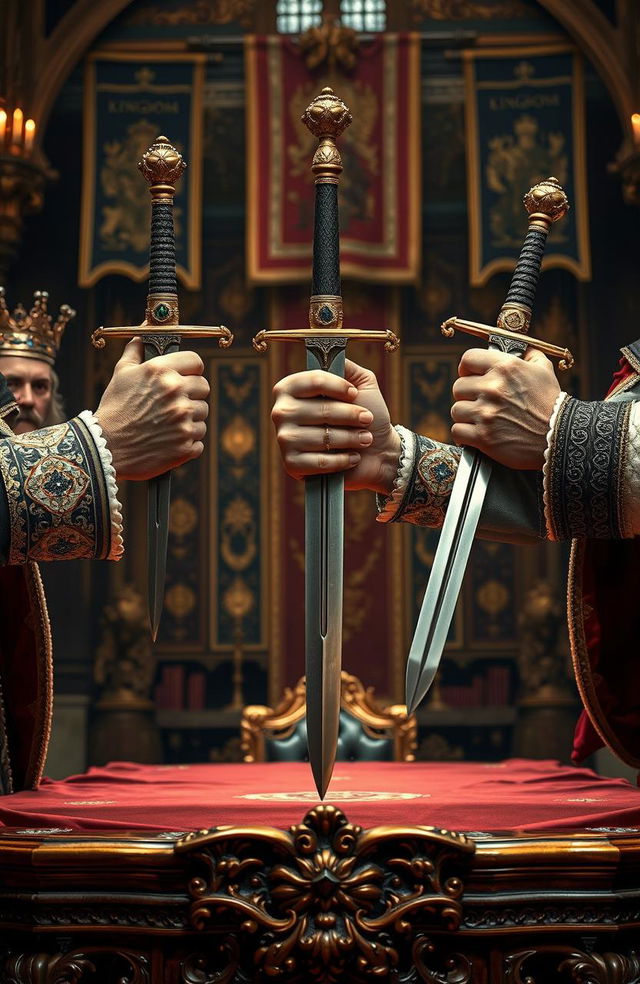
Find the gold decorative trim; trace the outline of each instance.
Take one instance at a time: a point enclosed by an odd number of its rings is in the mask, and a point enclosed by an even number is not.
[[[361,723],[368,737],[376,739],[392,739],[395,761],[413,761],[416,746],[417,722],[415,715],[408,715],[405,704],[382,705],[374,696],[373,687],[365,688],[357,676],[341,671],[340,707]],[[263,705],[248,705],[244,708],[241,721],[241,742],[245,762],[262,762],[266,760],[266,739],[281,740],[289,737],[306,714],[306,682],[303,676],[293,688],[286,688],[279,704],[274,708]]]
[[[341,295],[314,295],[310,297],[309,320],[309,327],[313,330],[342,329],[343,321],[343,301]]]

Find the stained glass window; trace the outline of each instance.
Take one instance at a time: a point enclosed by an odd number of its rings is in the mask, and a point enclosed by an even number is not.
[[[320,25],[322,18],[323,0],[278,0],[276,9],[277,25],[278,32],[284,34],[294,34],[304,32],[310,27]]]
[[[342,24],[359,32],[373,32],[384,31],[386,27],[386,0],[340,0],[340,16]]]

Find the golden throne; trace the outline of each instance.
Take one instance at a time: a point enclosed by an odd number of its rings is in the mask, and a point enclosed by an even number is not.
[[[405,704],[384,706],[374,696],[373,688],[366,688],[357,677],[341,671],[341,706],[337,761],[367,760],[372,761],[413,761],[416,744],[417,722],[414,714],[408,717]],[[306,759],[306,682],[303,676],[293,688],[287,687],[279,704],[274,708],[262,705],[248,705],[244,708],[241,721],[241,741],[244,762],[285,761],[300,761]]]

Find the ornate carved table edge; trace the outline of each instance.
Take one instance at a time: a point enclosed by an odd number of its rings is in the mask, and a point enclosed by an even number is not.
[[[478,831],[466,835],[430,827],[390,824],[363,830],[332,805],[319,804],[288,830],[260,825],[230,826],[192,832],[87,831],[10,828],[0,829],[0,980],[31,984],[42,981],[73,984],[83,979],[137,982],[175,980],[191,984],[245,984],[277,977],[281,982],[350,980],[442,984],[497,980],[517,984],[571,980],[593,984],[638,984],[640,965],[636,952],[640,935],[640,833],[617,828],[578,834],[502,835]],[[174,961],[174,970],[151,972]],[[490,964],[497,976],[482,976]]]

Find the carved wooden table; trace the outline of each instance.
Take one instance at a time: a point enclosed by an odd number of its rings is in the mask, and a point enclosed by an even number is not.
[[[454,984],[504,982],[511,984],[634,984],[640,977],[640,828],[612,828],[578,832],[499,834],[480,831],[467,835],[410,823],[417,809],[398,800],[398,822],[359,827],[336,805],[315,805],[288,827],[243,823],[199,831],[84,830],[26,827],[0,829],[0,980],[22,984],[75,984],[95,981],[125,984],[247,984],[251,982],[388,982],[392,984]],[[640,791],[621,790],[630,801],[637,797],[640,819]],[[27,803],[41,794],[19,794]]]

